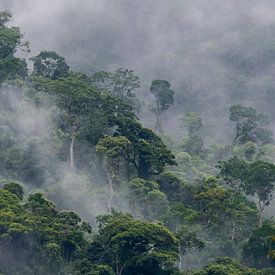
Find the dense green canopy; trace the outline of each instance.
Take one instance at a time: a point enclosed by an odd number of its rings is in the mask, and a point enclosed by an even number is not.
[[[233,104],[228,111],[228,119],[232,132],[222,144],[211,144],[217,127],[197,108],[192,105],[180,112],[175,112],[175,93],[171,88],[179,90],[177,86],[165,79],[154,79],[149,87],[142,87],[143,81],[133,70],[126,68],[116,68],[112,71],[94,72],[90,75],[71,70],[64,57],[51,50],[44,50],[26,61],[21,57],[28,48],[19,28],[10,26],[11,13],[4,11],[0,13],[0,274],[57,275],[82,274],[93,275],[174,275],[195,274],[199,275],[274,274],[275,258],[275,224],[271,214],[275,191],[275,148],[267,116],[248,106]],[[156,126],[154,131],[152,113],[156,116]]]

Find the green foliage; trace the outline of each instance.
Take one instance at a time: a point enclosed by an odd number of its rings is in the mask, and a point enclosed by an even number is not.
[[[188,198],[188,185],[183,181],[174,175],[174,174],[166,172],[166,173],[161,174],[157,179],[157,183],[158,182],[160,187],[159,187],[161,191],[165,193],[169,200],[169,201],[174,202],[178,202],[182,200],[186,202],[187,204],[187,201],[191,198]]]
[[[199,114],[193,112],[189,112],[184,114],[183,118],[181,119],[183,123],[183,127],[185,127],[188,132],[188,137],[184,138],[181,145],[180,146],[183,151],[186,152],[191,155],[200,156],[202,157],[204,154],[204,148],[203,150],[204,144],[203,139],[200,137],[199,132],[201,129],[203,125],[202,124],[202,120]]]
[[[202,138],[199,136],[195,134],[192,134],[190,137],[184,138],[181,145],[181,149],[191,155],[203,156],[204,151],[203,146],[204,148],[204,143]]]
[[[131,143],[126,137],[120,136],[115,137],[109,136],[103,138],[97,143],[96,147],[96,151],[103,154],[104,156],[105,163],[106,167],[110,174],[116,174],[129,157],[128,157],[131,151]]]
[[[136,116],[135,111],[139,111],[140,104],[134,93],[140,88],[140,78],[131,70],[120,68],[113,72],[100,71],[89,76],[71,71],[64,58],[53,51],[43,51],[33,59],[34,71],[28,75],[25,60],[16,57],[19,50],[28,49],[28,43],[22,41],[23,37],[19,29],[9,25],[10,13],[0,11],[0,175],[10,180],[1,180],[0,199],[0,274],[100,274],[104,275],[125,274],[187,274],[176,267],[185,268],[190,275],[192,268],[206,268],[194,274],[273,274],[274,270],[244,268],[244,265],[261,268],[274,266],[275,236],[274,225],[264,220],[263,213],[274,197],[275,168],[273,164],[275,157],[271,133],[266,127],[269,122],[267,117],[249,106],[233,105],[230,109],[230,119],[236,126],[234,145],[214,144],[206,147],[210,137],[201,135],[202,119],[198,113],[188,111],[181,120],[189,135],[180,143],[180,136],[166,135],[164,141],[152,130],[144,127]],[[167,80],[153,80],[149,90],[155,99],[152,109],[157,118],[156,129],[161,132],[161,114],[174,103],[174,94]],[[105,201],[108,196],[105,181],[109,183],[108,215],[98,216],[98,227],[93,233],[90,224],[83,221],[82,216],[95,223],[95,216],[99,213],[106,213]],[[140,219],[117,212],[113,209],[128,211]],[[242,261],[242,263],[226,258],[214,260],[219,256],[228,256]],[[219,160],[220,178],[215,177],[218,171],[216,165]],[[45,198],[41,193],[46,193],[55,203]],[[258,200],[259,211],[253,201],[256,196]],[[188,94],[192,90],[190,85],[183,92]],[[186,110],[201,110],[188,105]],[[23,200],[24,190],[29,196]],[[24,189],[17,181],[23,181]],[[187,103],[191,100],[184,95]],[[248,81],[241,76],[241,81]],[[170,151],[167,144],[175,151]]]
[[[252,234],[247,242],[244,246],[243,252],[243,256],[244,262],[248,265],[253,267],[260,268],[275,266],[275,262],[270,255],[271,251],[275,249],[275,245],[272,238],[275,234],[275,228],[274,224],[270,223],[271,222],[265,221],[261,227],[254,230]]]
[[[64,263],[73,262],[80,255],[81,249],[84,249],[86,242],[84,238],[84,232],[90,232],[91,229],[87,230],[88,226],[82,227],[83,223],[76,213],[70,212],[58,212],[53,203],[43,198],[41,194],[37,193],[30,195],[26,203],[22,203],[18,197],[13,194],[14,190],[18,191],[21,187],[12,183],[5,185],[6,189],[0,189],[0,268],[9,274],[14,274],[21,271],[21,274],[44,274],[61,272]],[[10,261],[14,261],[15,265],[10,265]]]
[[[138,88],[140,87],[140,81],[138,76],[136,76],[132,70],[124,69],[120,68],[115,71],[115,72],[112,76],[111,81],[112,79],[113,91],[114,95],[120,97],[126,96],[128,97],[132,97],[134,96],[133,91]]]
[[[170,89],[170,83],[166,80],[153,80],[150,87],[150,91],[155,97],[155,105],[152,106],[151,109],[156,116],[156,130],[162,133],[162,129],[160,117],[161,113],[169,108],[174,102],[174,91]]]
[[[203,271],[193,273],[199,275],[230,275],[237,274],[235,275],[254,274],[261,274],[256,271],[258,270],[250,269],[243,269],[239,263],[227,257],[223,257],[225,258],[220,258],[216,260],[216,262],[209,265],[205,267]]]
[[[250,163],[245,162],[240,160],[236,158],[233,158],[226,161],[221,162],[220,169],[221,170],[220,175],[228,182],[232,185],[238,186],[248,195],[253,195],[257,196],[258,200],[258,204],[260,212],[259,220],[259,224],[263,223],[262,222],[262,217],[264,209],[269,205],[274,196],[275,180],[275,165],[271,163],[265,162],[260,160]]]
[[[271,144],[266,144],[268,145],[261,146],[259,149],[255,158],[261,160],[273,163],[275,162],[275,146]]]
[[[234,146],[230,145],[214,144],[215,145],[211,145],[208,147],[207,154],[208,160],[210,164],[214,165],[219,161],[227,159],[232,156],[232,147]]]
[[[179,242],[180,251],[181,255],[188,254],[190,254],[193,248],[194,249],[202,250],[205,246],[204,242],[197,237],[195,232],[194,231],[190,231],[187,227],[183,226],[177,231],[176,236],[178,238]]]
[[[109,91],[113,95],[119,98],[124,101],[128,104],[133,107],[134,110],[140,111],[140,102],[136,97],[134,91],[140,87],[140,81],[139,77],[135,74],[133,70],[119,68],[114,72],[106,72],[104,71],[96,72],[90,79],[91,84],[95,85],[99,90],[103,91]]]
[[[95,89],[96,88],[89,83],[88,79],[85,75],[75,74],[72,73],[65,77],[61,77],[57,79],[51,80],[44,77],[32,77],[34,88],[44,91],[49,95],[53,102],[59,109],[58,126],[63,134],[66,138],[62,145],[69,158],[71,168],[82,166],[77,162],[76,147],[80,142],[89,144],[94,146],[107,130],[110,127],[115,126],[118,122],[126,117],[129,118],[133,117],[131,107],[108,93],[101,93]]]
[[[202,125],[202,120],[199,114],[194,112],[187,112],[189,113],[185,113],[182,119],[183,125],[188,131],[189,135],[190,136],[196,133],[201,129]]]
[[[19,77],[25,78],[27,75],[27,66],[25,61],[14,56],[15,53],[18,49],[26,47],[28,50],[28,44],[23,42],[22,41],[22,35],[20,32],[19,28],[15,27],[7,27],[6,25],[9,21],[12,15],[7,11],[2,11],[0,14],[0,38],[1,36],[0,43],[0,83],[3,83],[5,80],[12,79]]]
[[[19,183],[11,181],[9,181],[4,184],[3,189],[6,190],[15,195],[21,200],[23,199],[24,192],[22,187]]]
[[[152,175],[156,175],[161,173],[166,165],[175,165],[174,157],[172,153],[168,149],[162,141],[152,130],[142,127],[138,121],[131,119],[127,119],[118,122],[119,127],[117,130],[117,134],[124,136],[132,143],[133,149],[133,153],[131,161],[137,171],[139,178],[148,178]]]
[[[3,27],[4,27],[6,23],[10,20],[11,16],[11,13],[10,12],[6,10],[7,11],[1,11],[0,14],[0,26]]]
[[[257,112],[256,110],[251,107],[244,107],[240,105],[232,105],[230,108],[230,120],[236,123],[236,134],[234,140],[234,144],[243,144],[247,142],[254,142],[263,144],[272,143],[272,132],[269,130],[261,127],[267,125],[269,121],[267,116]]]
[[[52,79],[56,79],[60,77],[65,76],[68,74],[69,70],[69,66],[65,63],[65,59],[57,54],[56,52],[52,51],[41,51],[40,54],[32,58],[34,69],[34,73],[41,76]]]
[[[252,161],[256,158],[257,150],[257,144],[256,144],[252,142],[247,142],[241,145],[236,146],[233,148],[233,152],[234,156],[239,157],[237,158],[243,159],[248,161]],[[260,150],[261,146],[259,149]]]
[[[106,215],[98,217],[99,225],[99,233],[88,249],[88,259],[97,264],[108,263],[117,274],[171,274],[171,270],[174,270],[174,265],[177,258],[177,241],[171,232],[161,225],[133,219],[130,215],[120,214],[115,213],[111,215]]]
[[[104,265],[95,265],[91,268],[93,269],[86,274],[90,275],[113,275],[115,274],[110,266]]]
[[[159,189],[158,183],[154,181],[139,179],[141,178],[136,178],[131,180],[128,184],[129,192],[129,203],[131,208],[134,212],[141,213],[143,217],[149,220],[159,220],[167,213],[168,207],[168,201],[166,195],[162,192]]]
[[[210,174],[209,168],[211,169],[204,160],[203,160],[197,156],[192,156],[190,155],[186,152],[181,152],[177,154],[176,155],[175,160],[177,164],[178,165],[170,168],[169,167],[169,171],[171,171],[180,178],[186,181],[190,182],[194,181],[194,179],[203,177],[205,175]],[[213,169],[210,171],[213,172]]]
[[[140,81],[138,76],[134,74],[133,70],[118,68],[114,73],[101,71],[96,73],[91,77],[91,81],[94,85],[100,89],[104,90],[111,91],[115,96],[123,98],[124,97],[134,97],[133,91],[141,86],[140,85]]]
[[[113,189],[113,182],[114,178],[118,175],[123,165],[127,164],[127,160],[129,160],[129,156],[131,152],[131,143],[126,137],[120,136],[114,137],[108,136],[98,141],[96,147],[96,151],[103,154],[104,164],[106,168],[108,176],[108,179],[110,187],[110,193],[108,207],[110,212],[112,205]]]
[[[155,96],[156,100],[157,108],[161,111],[167,110],[172,103],[173,105],[174,100],[173,98],[174,94],[174,91],[170,90],[170,83],[166,80],[153,80],[150,87],[150,92]]]

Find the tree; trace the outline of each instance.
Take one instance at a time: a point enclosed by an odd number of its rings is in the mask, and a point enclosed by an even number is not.
[[[15,57],[14,55],[17,50],[20,49],[24,50],[25,48],[28,52],[28,43],[22,41],[22,35],[20,32],[19,28],[15,27],[7,27],[6,25],[9,21],[12,15],[7,11],[2,11],[0,14],[0,83],[2,83],[6,80],[10,79],[14,79],[18,77],[25,78],[27,75],[27,65],[25,60]]]
[[[194,134],[189,137],[183,139],[181,144],[180,146],[184,152],[186,152],[192,156],[202,156],[204,151],[203,146],[204,148],[204,143],[202,138],[199,136],[195,134]]]
[[[69,66],[66,64],[65,59],[57,54],[56,52],[52,51],[41,51],[40,54],[32,58],[34,69],[34,73],[41,76],[52,79],[56,79],[60,77],[68,75],[69,70]]]
[[[90,77],[90,79],[91,83],[95,86],[100,90],[105,91],[111,91],[112,89],[112,73],[107,71],[100,71],[95,73]]]
[[[183,150],[191,155],[201,155],[203,152],[203,145],[204,147],[203,139],[200,137],[199,132],[201,129],[203,125],[202,124],[202,120],[199,114],[197,113],[191,112],[187,112],[189,113],[185,113],[182,119],[183,125],[187,130],[188,132],[188,137],[184,138],[181,147]]]
[[[108,181],[110,188],[110,192],[108,204],[108,209],[110,213],[112,208],[113,188],[113,183],[114,177],[118,174],[120,169],[124,166],[129,154],[131,150],[131,143],[126,137],[120,136],[116,137],[108,136],[98,141],[96,147],[96,151],[103,154],[104,158],[104,163],[107,173],[108,177]]]
[[[133,70],[118,68],[112,76],[111,81],[112,79],[112,86],[113,93],[115,96],[122,97],[132,97],[134,96],[133,91],[138,88],[140,87],[140,81],[138,76],[134,74]]]
[[[71,169],[74,169],[75,165],[75,145],[78,137],[83,133],[94,130],[98,137],[101,137],[107,123],[107,119],[102,110],[103,101],[100,95],[93,86],[89,85],[85,76],[77,74],[70,74],[70,75],[53,80],[42,77],[34,77],[33,80],[36,89],[40,89],[48,93],[59,109],[60,123],[59,127],[70,137],[69,146],[69,161]],[[100,125],[100,127],[96,127]]]
[[[118,68],[115,72],[111,72],[101,71],[94,74],[90,79],[91,83],[96,86],[99,90],[104,91],[109,91],[115,96],[119,98],[124,101],[131,106],[136,110],[139,111],[140,107],[140,103],[133,92],[140,87],[140,81],[139,77],[135,74],[133,70]]]
[[[78,215],[70,211],[58,212],[52,202],[47,200],[39,193],[31,194],[26,203],[23,203],[18,196],[13,194],[14,190],[18,191],[21,186],[13,184],[8,185],[7,189],[0,189],[0,207],[1,211],[0,220],[0,270],[7,274],[59,274],[64,272],[64,265],[67,269],[67,272],[74,273],[74,264],[84,255],[80,255],[88,244],[83,235],[91,232],[91,228],[88,223],[81,221]]]
[[[252,231],[256,224],[257,210],[256,205],[248,200],[236,190],[227,188],[219,183],[218,178],[210,177],[198,182],[196,185],[196,189],[194,193],[194,201],[192,206],[198,213],[196,217],[205,232],[206,232],[211,236],[211,240],[215,239],[216,242],[220,242],[221,247],[223,247],[224,253],[233,257],[237,256],[241,246],[245,240],[247,235]]]
[[[243,248],[243,260],[248,266],[257,267],[255,268],[274,267],[275,265],[275,261],[270,256],[270,252],[275,249],[275,245],[271,238],[275,235],[275,228],[274,224],[270,223],[269,221],[265,221],[262,226],[254,230],[252,234],[248,240],[245,244]]]
[[[177,247],[177,240],[173,234],[160,224],[156,224],[134,219],[128,214],[113,213],[112,215],[104,215],[98,217],[99,227],[99,232],[89,247],[87,253],[87,257],[92,263],[99,264],[106,263],[111,266],[117,275],[131,274],[135,275],[142,274],[172,274],[171,270],[175,270],[174,265],[177,259],[178,254]]]
[[[185,204],[189,204],[192,199],[190,195],[192,187],[187,184],[181,179],[172,173],[168,172],[164,172],[157,177],[156,181],[158,182],[160,190],[164,193],[165,193],[170,202],[182,202]]]
[[[115,135],[119,135],[127,137],[132,144],[133,148],[133,153],[130,161],[133,165],[137,171],[139,177],[146,179],[153,175],[157,175],[161,173],[166,165],[175,165],[174,156],[159,137],[151,130],[143,127],[138,120],[131,118],[124,118],[117,121],[118,128]]]
[[[15,195],[21,200],[23,199],[24,192],[22,187],[19,183],[11,181],[6,181],[6,182],[3,187],[4,190],[6,190]]]
[[[96,111],[95,113],[97,99],[95,91],[90,88],[82,79],[77,76],[69,76],[71,77],[62,78],[53,82],[50,88],[57,92],[56,99],[58,105],[64,113],[62,115],[65,122],[69,128],[71,141],[70,142],[69,151],[70,167],[73,169],[75,165],[74,160],[74,150],[76,139],[80,132],[87,127],[91,126],[96,119]]]
[[[133,70],[118,68],[114,73],[110,72],[101,71],[94,74],[91,78],[91,82],[100,89],[104,90],[111,91],[112,94],[120,98],[127,97],[131,97],[135,96],[133,93],[134,90],[139,88],[140,86],[140,82],[139,77],[135,74]]]
[[[258,201],[259,213],[259,226],[262,224],[264,211],[274,197],[275,185],[275,165],[271,163],[259,160],[251,163],[249,163],[234,158],[227,161],[220,162],[220,175],[224,178],[226,182],[236,186],[236,185],[248,195],[253,195],[257,196]]]
[[[248,195],[256,195],[258,199],[258,204],[260,213],[259,218],[259,225],[261,225],[263,220],[263,215],[265,208],[269,205],[271,201],[274,197],[275,185],[275,165],[271,163],[260,161],[256,161],[251,164],[248,174],[249,175],[245,181],[245,190]]]
[[[138,178],[134,178],[128,183],[129,193],[128,195],[130,207],[137,213],[141,213],[144,218],[148,220],[161,220],[161,216],[162,217],[167,214],[168,208],[168,202],[167,198],[165,194],[159,190],[159,186],[157,182],[149,180],[146,180]]]
[[[239,105],[232,105],[230,108],[230,120],[235,122],[236,133],[233,144],[243,144],[249,141],[262,144],[272,143],[272,132],[269,130],[262,127],[267,126],[269,122],[267,116],[261,113],[257,112],[254,108],[250,107],[246,107]]]
[[[190,255],[192,252],[192,250],[202,250],[205,246],[204,242],[198,238],[195,232],[191,231],[187,228],[187,227],[183,226],[176,232],[176,237],[178,238],[179,242],[179,252],[180,256],[179,269],[182,269],[182,256],[186,254],[187,256],[187,269],[190,273],[191,270],[190,261]]]
[[[196,208],[200,213],[200,222],[203,226],[204,229],[214,226],[218,225],[220,227],[223,222],[223,218],[228,201],[229,196],[228,191],[224,187],[220,185],[217,178],[213,177],[208,178],[204,179],[198,183],[197,189],[194,195],[194,199],[196,202]]]
[[[155,105],[152,106],[152,110],[156,117],[156,130],[160,132],[162,132],[161,120],[160,117],[162,112],[166,110],[173,104],[174,100],[174,91],[170,89],[170,83],[166,80],[153,80],[150,87],[150,91],[155,97]]]
[[[194,134],[198,133],[198,132],[202,127],[202,120],[199,114],[194,112],[187,112],[189,113],[185,113],[182,119],[183,125],[188,131],[189,136],[191,136]]]
[[[249,169],[249,163],[239,159],[236,156],[225,161],[220,161],[217,167],[218,169],[219,167],[220,171],[219,176],[221,176],[225,182],[227,184],[231,187],[235,189],[242,190],[246,189],[245,188],[243,181],[247,178]]]
[[[194,275],[233,275],[246,275],[251,274],[255,275],[268,274],[272,274],[270,273],[263,273],[260,271],[253,269],[247,268],[243,268],[240,263],[228,257],[220,257],[214,262],[207,265],[202,271],[196,272],[195,271]]]
[[[134,114],[130,106],[118,98],[111,95],[107,92],[100,92],[93,86],[89,83],[89,79],[84,75],[71,73],[67,76],[52,80],[41,76],[32,76],[32,84],[35,89],[45,92],[49,95],[51,100],[58,108],[58,113],[59,117],[58,124],[58,128],[63,132],[65,137],[68,137],[67,142],[65,145],[69,147],[69,161],[71,169],[75,167],[75,146],[78,140],[82,138],[91,145],[94,146],[103,135],[108,128],[116,126],[120,120],[133,118]]]

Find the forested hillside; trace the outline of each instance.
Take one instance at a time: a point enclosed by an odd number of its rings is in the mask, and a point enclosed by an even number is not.
[[[62,54],[50,49],[41,49],[37,55],[32,55],[31,46],[32,41],[26,41],[19,27],[12,26],[10,11],[0,11],[0,274],[11,275],[85,274],[114,275],[170,275],[191,274],[196,275],[275,274],[275,221],[273,217],[275,189],[275,147],[272,129],[274,113],[261,111],[244,103],[241,97],[234,97],[234,103],[224,108],[222,117],[226,114],[231,133],[216,137],[221,129],[214,133],[205,112],[200,112],[201,101],[191,104],[197,97],[190,92],[188,101],[181,97],[178,85],[163,77],[152,78],[148,86],[144,87],[142,78],[132,69],[118,67],[113,70],[101,70],[90,73],[72,69]],[[246,74],[253,74],[253,64],[242,62]],[[171,111],[174,105],[180,105],[182,99],[188,107],[176,112]],[[237,66],[232,60],[240,61],[237,54],[229,59]],[[231,89],[236,80],[228,84]],[[211,143],[215,139],[221,143]]]

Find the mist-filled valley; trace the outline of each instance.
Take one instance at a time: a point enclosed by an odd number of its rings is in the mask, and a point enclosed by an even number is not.
[[[196,275],[275,274],[275,145],[274,141],[275,111],[275,3],[271,1],[242,0],[210,1],[195,0],[155,1],[100,0],[40,1],[0,0],[0,275],[35,274],[163,275],[190,274]]]

